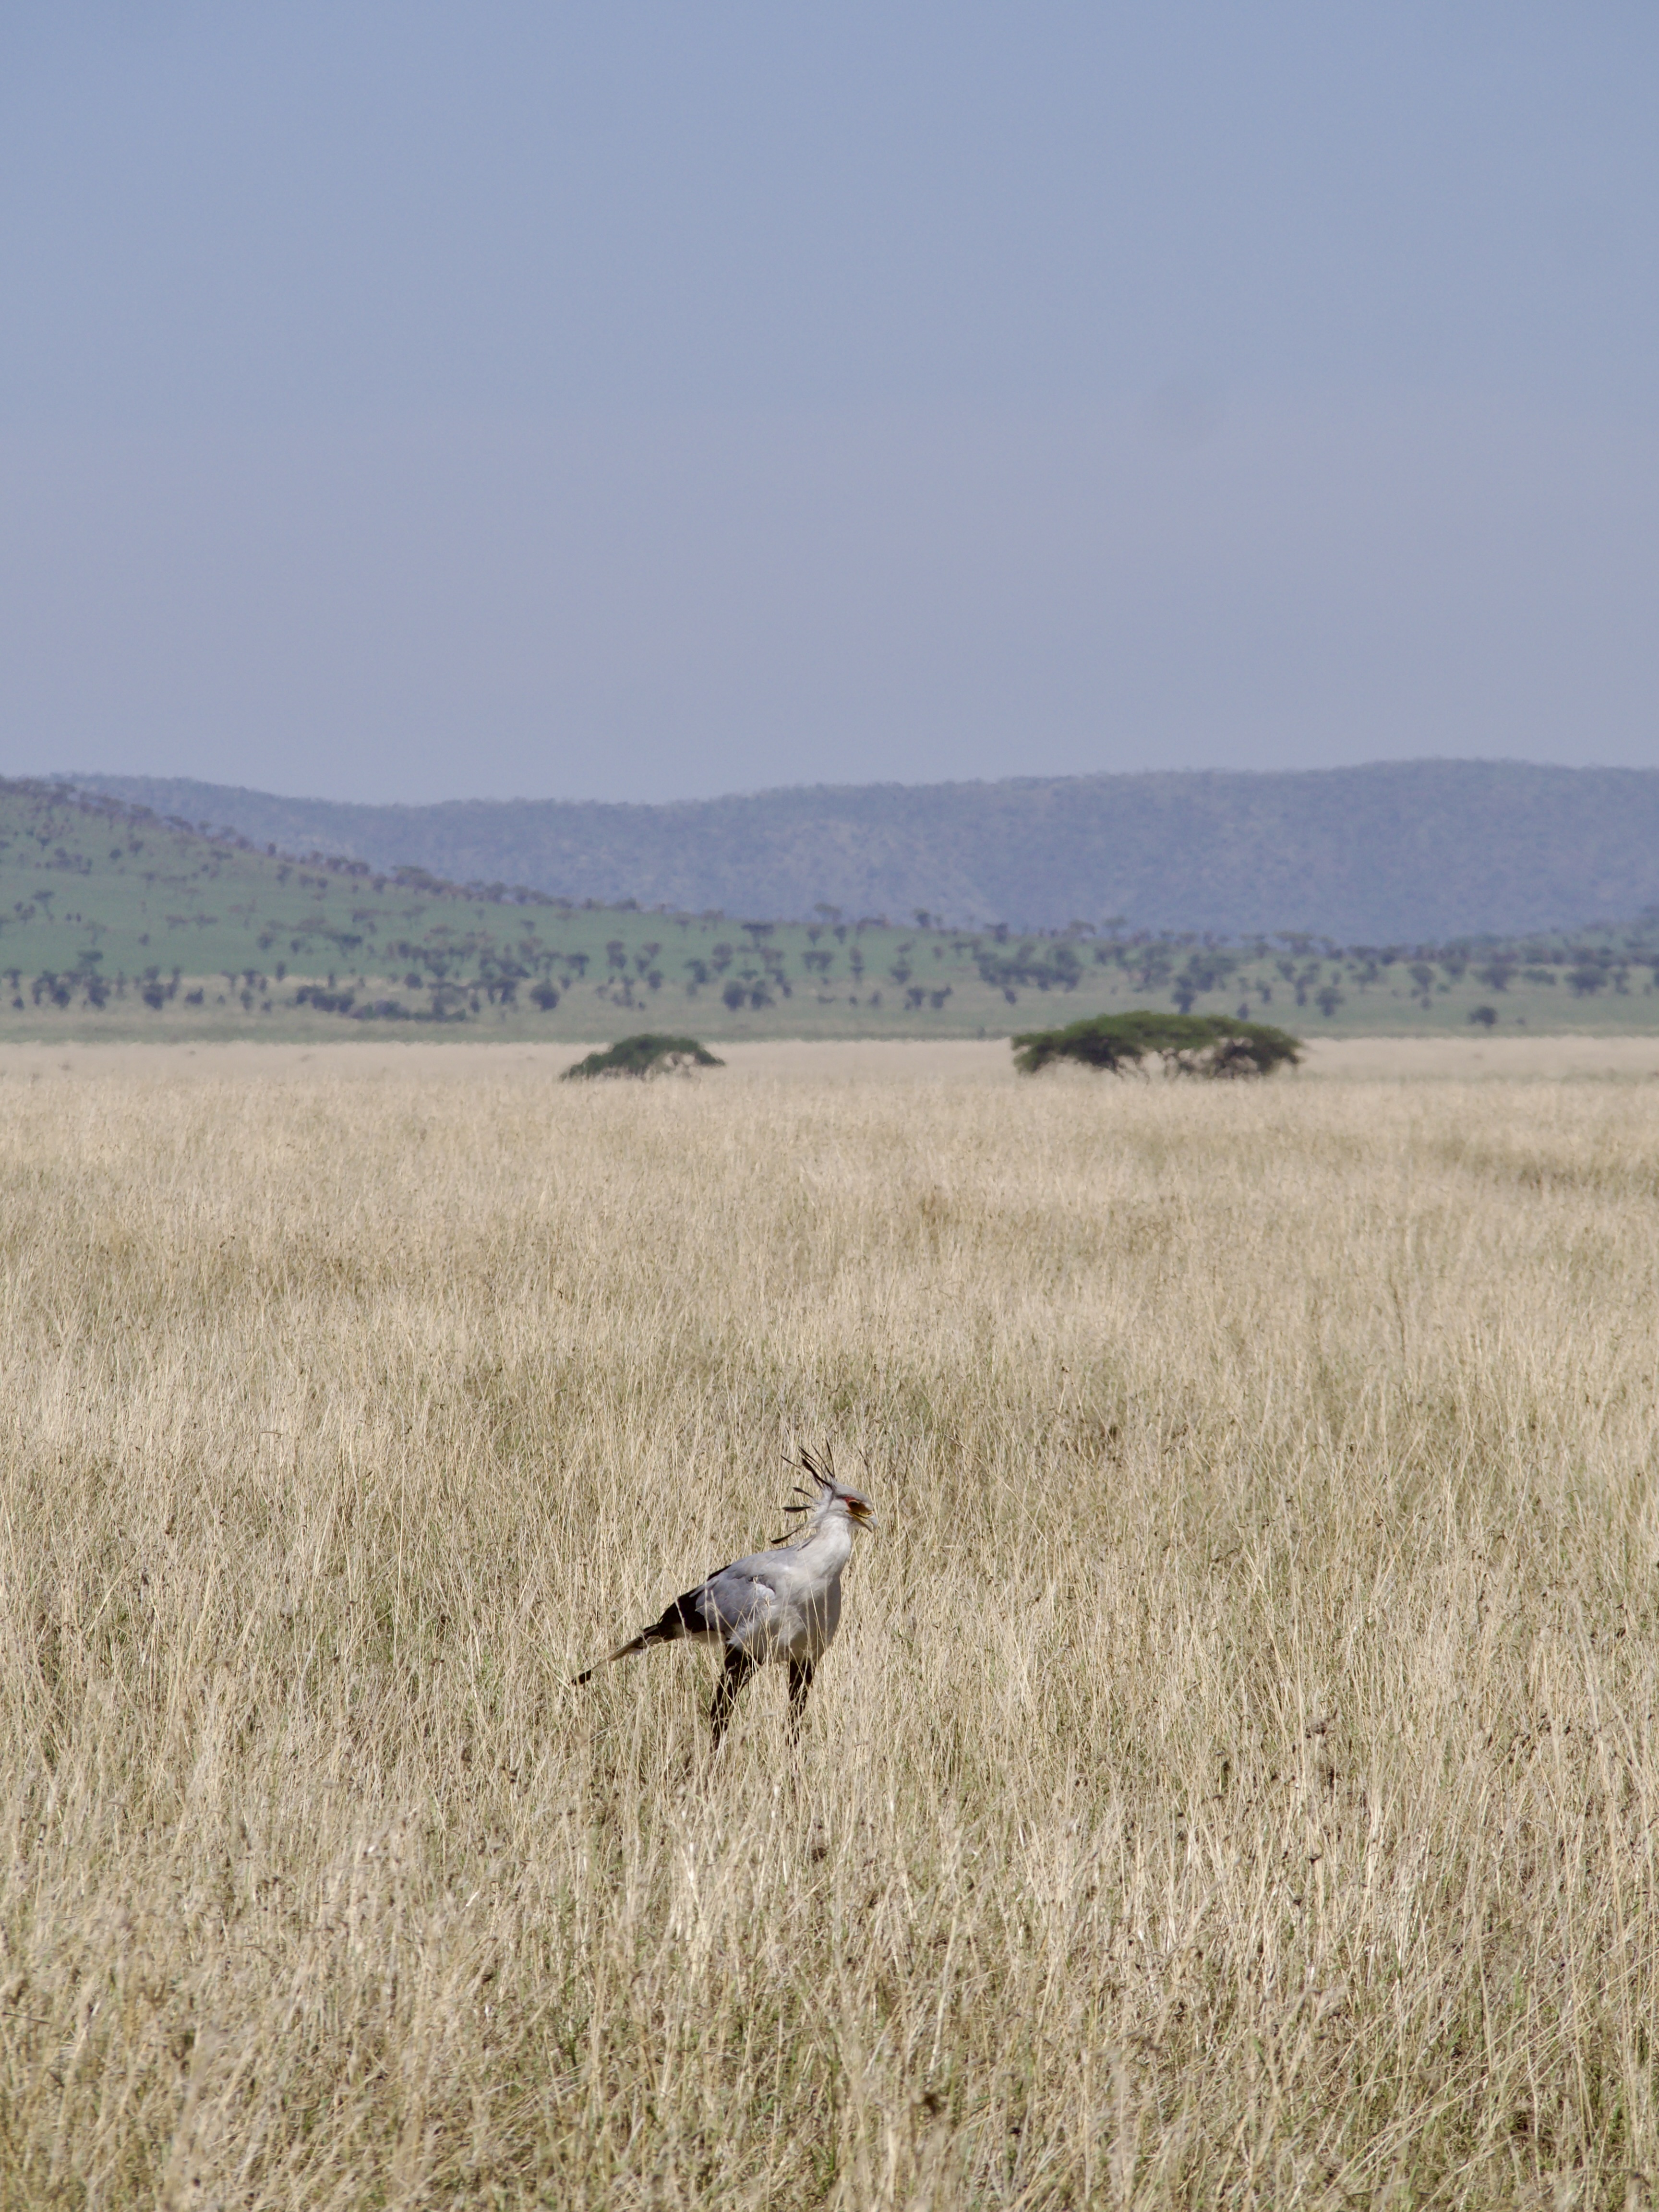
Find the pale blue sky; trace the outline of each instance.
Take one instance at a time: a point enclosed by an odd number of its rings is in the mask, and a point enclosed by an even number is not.
[[[0,769],[172,773],[342,798],[691,795],[781,783],[1198,765],[1271,768],[1430,753],[1658,763],[1659,14],[1648,5],[862,6],[250,5],[24,0],[0,18]]]

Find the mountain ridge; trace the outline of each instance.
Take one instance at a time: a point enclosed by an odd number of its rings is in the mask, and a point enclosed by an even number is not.
[[[80,774],[62,781],[295,852],[332,852],[383,868],[417,866],[454,882],[513,882],[563,897],[789,919],[817,908],[1041,927],[1121,916],[1133,929],[1209,931],[1225,937],[1293,928],[1353,943],[1511,933],[1632,915],[1659,902],[1659,769],[1574,769],[1516,762],[1424,760],[1309,771],[1180,770],[919,785],[804,786],[680,802],[454,800],[422,805],[302,799],[191,780]]]

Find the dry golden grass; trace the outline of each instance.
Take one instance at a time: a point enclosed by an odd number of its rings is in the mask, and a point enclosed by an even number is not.
[[[0,1044],[0,1079],[66,1073],[218,1081],[232,1076],[267,1082],[333,1077],[377,1080],[391,1077],[466,1082],[509,1074],[555,1079],[585,1053],[614,1041],[614,1034],[574,1043],[481,1043],[460,1037],[421,1042],[368,1036],[331,1042],[237,1041],[204,1043],[69,1042]],[[1659,1036],[1540,1035],[1530,1036],[1374,1037],[1305,1040],[1307,1058],[1296,1080],[1493,1080],[1659,1079]],[[702,1079],[714,1085],[757,1079],[828,1083],[912,1081],[1018,1085],[1007,1036],[982,1039],[774,1039],[720,1044],[726,1072]]]
[[[0,1080],[6,1783],[0,2005],[0,2195],[8,2204],[1006,2207],[1645,2203],[1658,2170],[1654,1597],[1659,1093],[1635,1085],[1286,1083],[1278,1086],[776,1081],[560,1088],[533,1065],[453,1079],[173,1079],[155,1070]],[[568,1674],[704,1570],[769,1534],[793,1437],[865,1467],[885,1526],[861,1545],[798,1759],[785,1746],[781,1683],[761,1678],[717,1765],[702,1748],[709,1660],[681,1648],[616,1668],[577,1696]]]

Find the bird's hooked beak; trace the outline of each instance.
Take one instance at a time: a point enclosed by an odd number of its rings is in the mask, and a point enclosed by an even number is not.
[[[866,1502],[859,1498],[848,1498],[847,1508],[849,1516],[857,1527],[874,1530],[878,1525],[872,1511]]]

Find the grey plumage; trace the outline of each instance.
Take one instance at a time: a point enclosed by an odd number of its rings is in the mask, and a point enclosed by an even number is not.
[[[611,1662],[685,1638],[720,1644],[725,1662],[709,1715],[714,1744],[720,1744],[735,1698],[753,1673],[767,1663],[782,1660],[788,1667],[790,1729],[797,1731],[817,1662],[835,1637],[841,1614],[841,1580],[859,1528],[875,1525],[868,1500],[836,1477],[830,1455],[802,1452],[797,1463],[811,1487],[797,1489],[799,1503],[786,1510],[807,1516],[799,1536],[780,1547],[738,1559],[673,1601],[656,1621],[608,1656]],[[574,1686],[585,1685],[598,1670],[595,1665],[574,1678]]]

